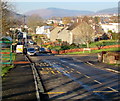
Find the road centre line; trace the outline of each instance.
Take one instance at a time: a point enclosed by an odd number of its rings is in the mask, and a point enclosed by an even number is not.
[[[110,87],[107,87],[110,89],[115,92],[120,92]]]
[[[112,69],[106,68],[102,69],[102,68],[99,69],[104,70],[110,71],[116,73],[120,73],[120,72]],[[95,67],[95,68],[99,68],[97,67],[93,64],[89,62],[85,62],[88,64]]]
[[[85,75],[84,74],[85,77],[90,78],[89,76]]]
[[[115,92],[113,91],[92,91],[96,93],[101,92]]]
[[[96,80],[93,80],[96,82],[100,84],[102,84],[102,83]]]

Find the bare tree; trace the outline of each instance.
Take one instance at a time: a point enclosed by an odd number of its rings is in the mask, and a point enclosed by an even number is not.
[[[13,9],[16,9],[14,8],[15,6],[10,3],[6,1],[1,1],[0,6],[0,10],[1,14],[0,21],[2,26],[1,27],[1,31],[2,35],[7,35],[7,32],[9,32],[9,29],[12,27],[16,27],[16,26],[21,24],[21,21],[13,16],[16,14]],[[8,35],[11,36],[13,35]]]
[[[10,24],[11,20],[9,18],[11,14],[10,11],[11,7],[7,1],[3,2],[5,1],[2,1],[0,7],[1,5],[1,9],[2,15],[0,19],[2,23],[2,33],[4,36],[9,29],[10,27],[11,22]]]
[[[29,27],[35,32],[36,27],[38,26],[42,26],[44,24],[43,20],[40,16],[36,15],[32,15],[28,17],[27,18],[27,23],[28,27]]]
[[[87,47],[89,47],[89,43],[93,41],[94,33],[94,31],[92,27],[90,26],[92,25],[87,24],[89,23],[83,22],[75,28],[78,28],[76,29],[77,31],[74,37],[75,40],[73,41],[77,41],[79,43],[83,43],[87,44]]]

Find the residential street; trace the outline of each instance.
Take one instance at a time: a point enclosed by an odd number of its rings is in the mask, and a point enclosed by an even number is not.
[[[37,68],[40,75],[45,89],[45,93],[42,95],[47,94],[47,96],[45,99],[45,100],[55,101],[59,99],[60,99],[63,101],[69,101],[70,99],[73,101],[75,101],[81,99],[85,101],[88,100],[106,100],[111,101],[119,99],[118,93],[120,89],[119,90],[118,81],[119,83],[118,75],[117,73],[111,72],[102,68],[97,68],[97,65],[96,67],[85,63],[85,61],[80,60],[81,56],[68,56],[61,55],[56,56],[47,54],[39,54],[38,52],[37,56],[31,56],[32,61],[35,62]],[[92,56],[88,56],[89,59]],[[100,66],[103,67],[105,66]]]
[[[120,101],[120,85],[119,87],[120,80],[119,75],[120,77],[120,28],[119,15],[118,13],[119,9],[117,0],[113,2],[108,1],[106,2],[98,1],[100,2],[96,2],[68,1],[59,1],[51,2],[55,0],[47,2],[41,2],[34,0],[23,0],[24,2],[21,0],[2,0],[1,3],[0,32],[0,55],[1,83],[1,95],[0,97],[2,101]]]

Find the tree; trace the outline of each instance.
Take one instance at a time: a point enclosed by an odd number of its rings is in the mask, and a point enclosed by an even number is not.
[[[1,1],[1,6],[0,4],[1,8],[0,6],[1,10],[0,8],[1,12],[0,10],[2,16],[1,17],[0,19],[2,26],[1,25],[2,30],[1,31],[2,35],[5,35],[8,30],[9,30],[10,26],[10,19],[7,18],[10,16],[10,7],[8,3],[8,2]]]
[[[100,20],[100,17],[94,17],[94,22],[95,24],[99,24]]]
[[[36,27],[38,26],[42,26],[44,24],[43,20],[40,16],[36,15],[32,15],[27,18],[27,23],[28,27],[29,27],[35,32]]]
[[[65,17],[61,20],[64,22],[62,23],[66,25],[70,23],[71,23],[71,18],[69,17]]]
[[[0,10],[1,14],[0,21],[2,26],[1,27],[2,30],[1,31],[2,35],[7,35],[7,33],[12,34],[8,36],[12,36],[13,33],[9,33],[10,28],[13,27],[11,28],[21,25],[22,22],[18,19],[14,17],[16,14],[13,9],[14,7],[14,6],[6,1],[1,1]]]
[[[83,21],[83,22],[76,27],[77,34],[76,32],[73,37],[74,37],[74,42],[81,43],[82,44],[86,44],[87,46],[88,47],[89,47],[89,43],[93,41],[93,38],[95,33],[93,29],[90,24],[87,23]]]
[[[88,16],[84,16],[82,20],[83,21],[87,23],[89,23],[89,17]]]

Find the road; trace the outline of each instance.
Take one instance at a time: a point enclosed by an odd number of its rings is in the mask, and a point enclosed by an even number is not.
[[[68,56],[70,55],[65,56],[61,55],[62,56],[57,56],[49,54],[43,54],[37,53],[37,56],[30,56],[31,59],[35,64],[41,77],[43,85],[44,85],[45,93],[42,95],[46,95],[44,99],[44,101],[58,101],[56,100],[65,101],[71,101],[69,100],[75,101],[82,100],[86,101],[91,100],[89,101],[95,100],[100,101],[104,100],[105,101],[112,101],[120,99],[118,95],[119,93],[120,88],[118,85],[119,80],[118,75],[117,73],[113,73],[109,71],[104,70],[99,68],[96,68],[83,62],[81,61],[83,60],[78,59],[78,56]]]

